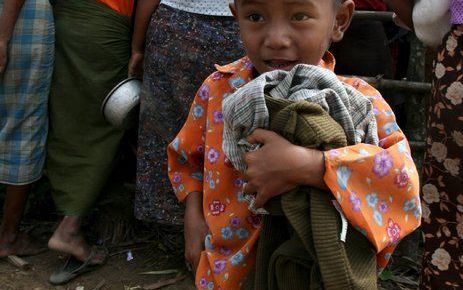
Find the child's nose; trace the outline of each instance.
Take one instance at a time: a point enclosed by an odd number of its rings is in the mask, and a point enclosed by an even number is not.
[[[266,34],[265,45],[266,46],[271,49],[276,50],[284,49],[289,47],[291,43],[291,39],[286,29],[280,27],[276,27],[274,26],[268,30]]]

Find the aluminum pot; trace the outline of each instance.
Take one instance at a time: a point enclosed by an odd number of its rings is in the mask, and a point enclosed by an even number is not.
[[[140,80],[134,77],[130,77],[122,81],[114,87],[104,99],[101,108],[102,113],[105,119],[114,126],[121,129],[127,129],[133,127],[138,122],[138,118],[140,98],[142,84]]]

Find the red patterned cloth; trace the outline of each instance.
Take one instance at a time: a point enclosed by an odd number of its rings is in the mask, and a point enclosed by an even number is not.
[[[357,10],[368,10],[383,11],[387,11],[388,9],[385,3],[381,0],[354,0],[355,5]]]

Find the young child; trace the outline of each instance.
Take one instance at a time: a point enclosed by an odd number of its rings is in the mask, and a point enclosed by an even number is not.
[[[255,208],[261,207],[271,197],[283,194],[299,185],[304,185],[329,190],[337,200],[349,222],[367,237],[377,252],[378,267],[384,267],[398,241],[419,226],[421,214],[418,193],[418,175],[405,137],[395,122],[395,118],[390,108],[377,91],[361,80],[343,78],[339,79],[352,86],[370,99],[375,111],[380,147],[366,144],[359,144],[326,152],[296,146],[271,131],[258,129],[249,137],[248,142],[261,144],[261,148],[246,155],[247,170],[244,176],[233,167],[222,151],[223,129],[222,100],[260,74],[278,69],[291,70],[296,64],[312,64],[333,70],[335,61],[328,50],[330,43],[341,40],[353,14],[354,5],[351,0],[332,0],[326,1],[304,0],[295,1],[285,0],[262,1],[258,0],[236,0],[231,8],[240,25],[241,37],[247,51],[247,56],[229,65],[216,66],[217,71],[210,76],[199,89],[191,108],[190,114],[183,128],[168,147],[169,175],[178,198],[186,203],[185,222],[185,254],[196,270],[196,286],[202,289],[239,289],[254,264],[256,242],[259,235],[261,217],[250,212],[244,198],[244,193],[257,193]]]

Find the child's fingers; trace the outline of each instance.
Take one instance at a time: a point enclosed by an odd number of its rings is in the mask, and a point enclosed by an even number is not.
[[[253,132],[249,137],[248,135],[247,141],[252,144],[265,144],[274,137],[275,133],[271,131],[257,128],[259,129],[255,129]]]
[[[254,185],[250,183],[244,183],[243,188],[243,193],[246,194],[253,194],[257,192],[257,187]]]
[[[258,192],[256,196],[255,202],[254,205],[255,209],[262,208],[267,201],[269,199],[263,194]]]

